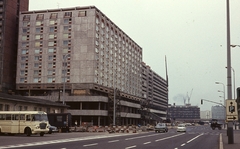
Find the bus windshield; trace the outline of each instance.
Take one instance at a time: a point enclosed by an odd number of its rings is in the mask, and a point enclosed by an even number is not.
[[[48,118],[46,114],[34,114],[32,115],[33,121],[48,121]]]

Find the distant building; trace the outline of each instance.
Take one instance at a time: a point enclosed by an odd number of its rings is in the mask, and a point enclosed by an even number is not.
[[[174,105],[169,107],[169,116],[171,120],[182,121],[196,121],[200,120],[200,108],[197,106],[192,106],[189,104],[187,105]]]
[[[16,67],[17,58],[18,36],[18,31],[19,15],[20,11],[28,11],[29,0],[1,0],[0,3],[0,91],[2,92],[6,92],[9,90],[15,90],[16,76]]]
[[[200,111],[200,118],[203,119],[212,119],[212,112],[208,110],[204,111]]]
[[[212,112],[212,119],[225,120],[226,114],[225,115],[226,111],[225,107],[217,105],[216,106],[212,106],[211,110]]]

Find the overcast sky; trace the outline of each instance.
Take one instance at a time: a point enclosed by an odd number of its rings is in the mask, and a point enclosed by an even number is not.
[[[130,37],[143,49],[143,60],[154,71],[165,79],[165,54],[167,59],[169,82],[169,104],[183,105],[186,94],[190,95],[191,90],[193,89],[190,104],[199,106],[203,110],[211,110],[211,106],[217,105],[206,101],[202,106],[199,100],[202,98],[216,102],[223,102],[223,98],[218,96],[223,96],[223,92],[218,92],[218,90],[223,91],[223,84],[214,84],[217,80],[225,85],[225,92],[227,97],[227,67],[227,54],[226,19],[226,0],[37,0],[30,0],[30,10],[52,9],[85,6],[96,6],[102,12]],[[240,0],[230,0],[230,8],[231,44],[240,45]],[[232,67],[235,71],[235,83],[236,89],[240,84],[240,47],[231,48],[232,58]]]

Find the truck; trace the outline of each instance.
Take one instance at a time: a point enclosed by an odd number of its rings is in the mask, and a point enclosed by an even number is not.
[[[49,113],[47,114],[48,118],[49,124],[53,126],[58,127],[56,128],[60,131],[58,132],[70,132],[70,131],[69,127],[70,128],[72,124],[71,115],[71,113]]]
[[[218,123],[218,120],[216,119],[212,119],[210,127],[214,130],[216,129],[214,128],[218,128],[220,131],[222,127],[222,124]]]

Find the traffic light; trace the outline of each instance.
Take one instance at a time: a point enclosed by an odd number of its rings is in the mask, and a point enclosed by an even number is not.
[[[203,100],[201,98],[201,104],[203,104]]]

